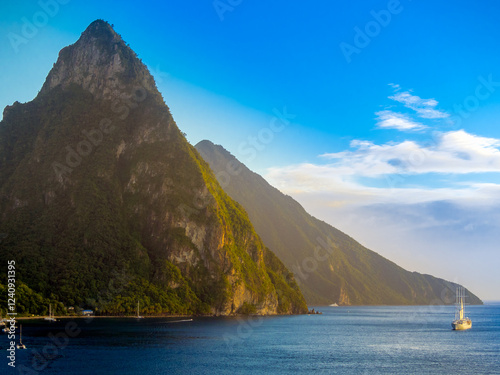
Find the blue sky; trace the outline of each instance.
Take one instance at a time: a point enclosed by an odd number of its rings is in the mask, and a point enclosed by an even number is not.
[[[193,145],[205,138],[224,146],[244,163],[303,204],[309,212],[347,232],[367,246],[408,269],[431,274],[466,284],[483,299],[498,299],[500,253],[496,247],[500,239],[500,93],[499,4],[493,1],[420,1],[304,2],[249,0],[138,2],[125,1],[110,3],[93,1],[53,0],[0,5],[0,55],[1,79],[0,107],[30,100],[37,94],[60,49],[76,41],[88,24],[98,18],[108,20],[150,68],[177,123]]]

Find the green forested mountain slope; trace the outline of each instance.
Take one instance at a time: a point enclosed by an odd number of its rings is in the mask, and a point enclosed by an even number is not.
[[[305,312],[307,307],[292,275],[264,245],[254,230],[244,209],[223,191],[206,163],[180,132],[147,69],[107,22],[99,20],[91,24],[76,43],[63,49],[38,96],[32,102],[7,106],[0,127],[0,234],[0,262],[4,264],[11,259],[16,261],[17,278],[39,295],[67,306],[91,307],[102,313],[132,313],[139,299],[143,314],[187,313],[226,314],[238,312],[268,314]]]
[[[364,247],[346,234],[308,214],[299,203],[270,185],[260,176],[252,172],[221,146],[215,145],[209,141],[203,141],[195,146],[220,180],[225,191],[245,208],[254,226],[266,245],[278,256],[293,273],[306,299],[309,304],[327,304],[336,303],[345,305],[374,304],[434,304],[453,303],[456,284],[431,276],[407,271],[376,253]],[[470,303],[482,303],[478,297],[468,292]]]

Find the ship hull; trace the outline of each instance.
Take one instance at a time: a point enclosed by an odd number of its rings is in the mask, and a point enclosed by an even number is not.
[[[451,325],[453,330],[466,330],[471,328],[472,324],[470,320],[455,320],[457,321],[453,321]]]

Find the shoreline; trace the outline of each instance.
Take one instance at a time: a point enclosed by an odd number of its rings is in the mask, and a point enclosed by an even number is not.
[[[127,316],[114,315],[106,316],[93,316],[95,315],[87,316],[81,316],[83,315],[74,316],[68,315],[70,316],[54,316],[55,319],[87,319],[92,318],[90,319],[99,318],[130,318],[137,319],[137,316],[131,316],[133,315]],[[186,317],[192,318],[195,317],[206,317],[208,316],[200,315],[153,315],[151,316],[142,316],[143,319],[150,318],[165,318]],[[44,320],[47,316],[29,316],[27,317],[16,317],[15,320]]]
[[[303,314],[268,314],[264,315],[254,314],[242,314],[220,315],[206,314],[208,315],[149,315],[141,316],[141,319],[154,318],[216,318],[239,317],[243,316],[252,317],[259,316],[266,317],[289,316],[310,315],[308,312]],[[97,319],[106,318],[115,318],[138,319],[136,315],[96,315],[86,316],[80,315],[76,316],[70,315],[65,316],[54,316],[55,319],[89,319],[99,318]],[[25,316],[23,317],[15,317],[16,320],[44,320],[47,316]]]
[[[194,318],[198,317],[205,318],[233,317],[244,316],[285,316],[308,315],[312,315],[310,312],[302,314],[281,314],[269,315],[249,314],[213,315],[151,315],[141,316],[145,319],[150,318]],[[93,315],[89,316],[77,315],[67,315],[63,316],[53,316],[57,319],[92,319],[96,318],[100,319],[111,318],[118,318],[137,319],[137,316],[133,315]],[[329,307],[342,308],[365,307],[400,307],[423,306],[430,306],[428,305],[340,305],[336,306],[324,305],[314,305],[313,308],[322,308]],[[20,316],[14,318],[17,320],[42,320],[46,318],[46,316]],[[500,301],[487,301],[482,304],[472,304],[469,306],[475,306],[496,305],[500,304]],[[452,304],[443,304],[441,305],[433,305],[436,306],[455,306]],[[7,317],[2,319],[8,319]]]

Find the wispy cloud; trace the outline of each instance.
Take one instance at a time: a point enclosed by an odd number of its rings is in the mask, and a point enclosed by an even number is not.
[[[405,107],[414,111],[413,114],[386,109],[375,113],[376,117],[376,124],[379,129],[395,129],[401,131],[420,131],[430,128],[412,117],[415,117],[422,119],[442,119],[450,116],[447,112],[437,109],[438,101],[434,99],[424,99],[412,94],[410,91],[402,91],[400,84],[389,83],[393,90],[393,94],[387,98],[402,104]]]
[[[391,83],[387,84],[392,87],[395,91],[399,91],[401,88],[399,84]]]
[[[436,119],[449,117],[449,114],[443,111],[436,109],[438,102],[434,99],[423,99],[418,96],[412,94],[408,91],[401,92],[397,92],[388,98],[403,104],[406,107],[415,111],[417,115],[422,118],[431,119]],[[400,89],[399,85],[390,85],[397,91]]]
[[[414,121],[404,114],[398,113],[388,110],[376,112],[377,118],[377,125],[379,128],[390,129],[396,129],[402,131],[409,131],[407,130],[415,131],[422,130],[428,127],[420,123]]]

